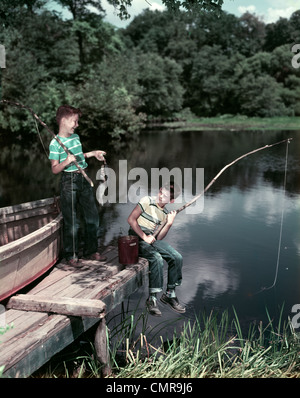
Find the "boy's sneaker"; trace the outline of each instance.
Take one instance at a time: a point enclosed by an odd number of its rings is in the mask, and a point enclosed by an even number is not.
[[[180,304],[177,297],[171,298],[169,297],[164,293],[161,297],[160,299],[162,303],[169,305],[175,312],[180,313],[185,313],[186,310],[184,306]]]
[[[107,257],[102,255],[98,252],[96,252],[90,255],[84,256],[83,258],[87,260],[93,260],[103,262],[107,260]]]
[[[81,265],[80,264],[79,261],[77,257],[73,258],[67,259],[67,264],[73,267],[77,267]]]
[[[162,314],[158,307],[157,302],[158,301],[152,298],[148,298],[146,302],[146,306],[147,310],[148,311],[150,315],[157,316],[157,317],[162,316]]]

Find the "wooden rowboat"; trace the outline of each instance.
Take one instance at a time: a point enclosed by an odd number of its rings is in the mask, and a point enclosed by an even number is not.
[[[0,301],[11,295],[36,279],[53,266],[57,261],[59,257],[61,246],[62,215],[59,209],[59,204],[56,198],[49,198],[25,203],[18,205],[6,207],[0,209]]]

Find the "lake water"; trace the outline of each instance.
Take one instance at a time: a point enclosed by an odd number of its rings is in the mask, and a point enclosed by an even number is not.
[[[291,311],[293,304],[300,304],[300,139],[298,131],[238,132],[228,131],[188,132],[153,131],[142,133],[130,149],[120,153],[109,152],[107,156],[108,166],[115,172],[117,185],[122,184],[121,190],[128,190],[132,184],[137,184],[139,177],[131,180],[125,176],[133,169],[144,170],[149,177],[154,168],[180,169],[183,177],[186,169],[192,172],[194,184],[192,192],[186,179],[182,178],[184,199],[189,200],[198,193],[196,183],[201,177],[200,169],[204,169],[204,187],[208,184],[224,166],[240,156],[254,149],[289,138],[294,138],[288,146],[287,181],[284,193],[285,160],[287,145],[282,144],[263,150],[245,158],[231,166],[219,177],[194,209],[194,215],[186,210],[178,214],[172,227],[165,239],[182,254],[184,262],[182,287],[177,288],[178,297],[188,307],[185,315],[178,316],[166,307],[160,306],[164,316],[160,318],[149,317],[148,322],[152,329],[162,322],[190,320],[203,311],[236,309],[241,323],[246,325],[253,320],[266,322],[266,307],[273,319],[278,319],[280,309],[284,303],[284,319],[293,315]],[[59,194],[59,177],[52,175],[47,158],[42,151],[30,161],[27,153],[16,159],[10,157],[9,152],[2,155],[0,198],[0,205],[4,206]],[[135,205],[132,200],[125,203],[107,203],[99,207],[101,223],[100,231],[102,245],[116,244],[119,234],[127,234],[128,229],[127,218]],[[130,309],[137,309],[139,313],[143,311],[147,293],[146,286],[132,296],[129,303]],[[92,159],[88,170],[97,190],[99,182],[95,178],[100,165]],[[145,184],[140,180],[140,188],[136,195],[146,194],[151,185],[150,178]],[[277,264],[282,213],[283,219],[279,261]],[[179,203],[173,204],[172,208],[181,207]],[[264,289],[273,285],[275,279],[275,287]]]

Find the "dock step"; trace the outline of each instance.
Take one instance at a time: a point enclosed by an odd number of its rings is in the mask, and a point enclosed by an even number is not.
[[[10,299],[7,305],[7,309],[12,309],[29,311],[53,313],[64,315],[87,317],[101,318],[105,316],[105,311],[106,305],[100,300],[80,298],[60,297],[48,297],[26,294],[22,294],[14,296]]]

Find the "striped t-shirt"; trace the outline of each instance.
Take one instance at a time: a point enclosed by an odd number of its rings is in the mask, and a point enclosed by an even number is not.
[[[85,160],[79,136],[77,134],[73,134],[69,137],[58,137],[61,141],[75,157],[80,167],[84,169],[88,166]],[[59,160],[59,163],[63,162],[67,157],[68,155],[58,142],[53,138],[49,146],[49,159],[55,160]],[[77,166],[72,162],[63,170],[66,172],[72,172],[78,170]]]
[[[138,217],[137,221],[139,225],[144,232],[151,235],[154,231],[157,225],[160,225],[166,218],[169,211],[165,208],[161,208],[156,202],[156,197],[145,196],[140,200],[138,204],[142,211],[141,215]]]

